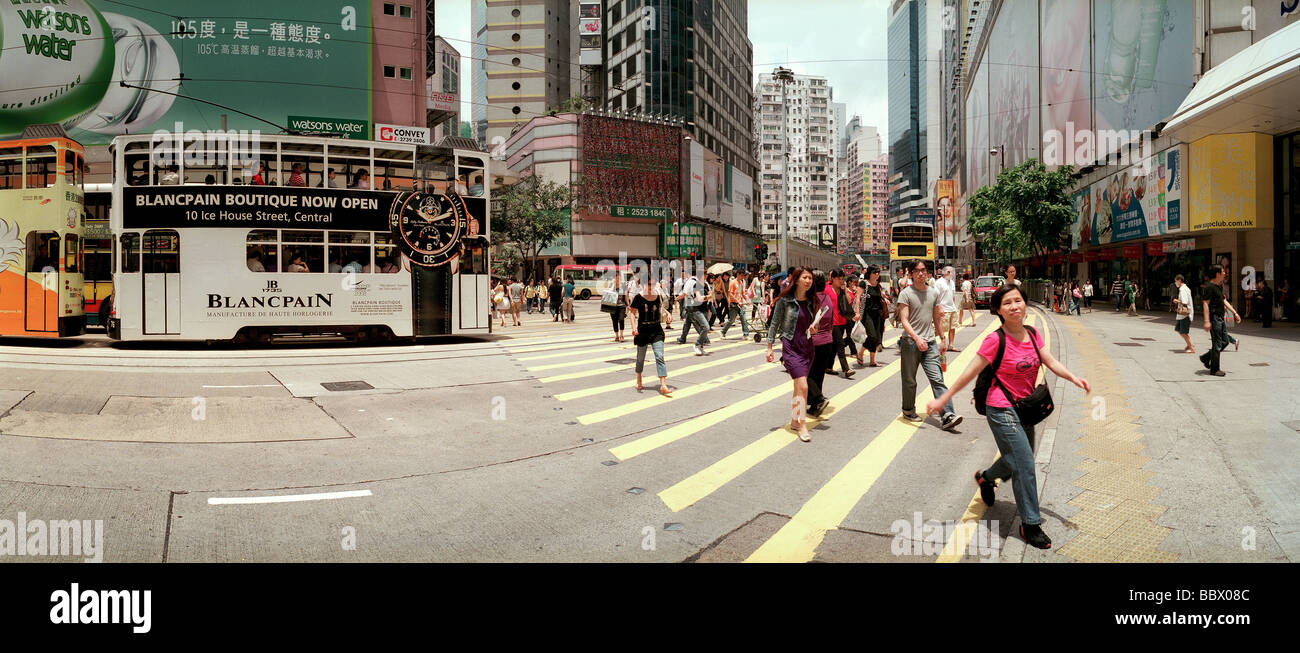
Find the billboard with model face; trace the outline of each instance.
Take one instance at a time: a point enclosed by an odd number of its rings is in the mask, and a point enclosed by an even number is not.
[[[1043,132],[1055,131],[1063,135],[1081,133],[1092,128],[1091,111],[1091,54],[1088,47],[1091,16],[1089,3],[1076,0],[1043,0],[1041,22],[1040,54],[1041,58],[1041,115]],[[1070,154],[1059,161],[1043,161],[1050,169],[1062,164],[1083,165],[1091,161],[1078,161],[1074,155],[1073,139],[1065,139],[1062,154]]]
[[[1038,158],[1040,150],[1039,111],[1036,107],[1038,96],[1038,0],[1006,0],[999,11],[986,55],[988,74],[988,98],[989,147],[1006,147],[1005,166],[1012,167],[1030,158]]]
[[[270,3],[253,0],[231,0],[217,4],[201,0],[170,0],[164,13],[141,5],[103,0],[60,0],[57,6],[0,2],[0,69],[0,138],[17,135],[27,123],[60,123],[82,144],[107,144],[115,135],[163,130],[219,130],[225,113],[227,129],[278,132],[271,124],[197,100],[213,101],[287,127],[288,115],[321,116],[371,122],[371,32],[369,0],[286,0]]]

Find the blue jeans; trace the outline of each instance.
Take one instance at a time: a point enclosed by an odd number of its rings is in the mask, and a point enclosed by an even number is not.
[[[905,336],[899,339],[901,359],[902,387],[902,408],[904,413],[914,413],[917,388],[916,371],[919,363],[929,381],[934,397],[937,398],[947,391],[940,365],[940,360],[937,343],[933,338],[927,341],[928,349],[924,352],[919,352],[914,341],[909,337]],[[944,407],[943,415],[947,416],[955,413],[951,399]]]
[[[686,318],[683,324],[681,337],[678,339],[679,344],[685,344],[691,325],[695,326],[699,336],[695,344],[700,347],[710,344],[707,337],[708,329],[708,324],[703,312],[699,307],[688,307]]]
[[[983,472],[986,479],[1012,479],[1015,500],[1022,522],[1026,525],[1037,525],[1041,523],[1036,483],[1034,455],[1027,435],[1014,409],[986,406],[986,418],[1002,456]]]
[[[639,375],[643,372],[647,347],[652,348],[654,353],[657,376],[662,377],[667,377],[667,370],[664,355],[664,340],[656,340],[645,346],[641,346],[637,347],[636,373]]]
[[[722,328],[721,333],[724,338],[727,331],[735,321],[739,320],[742,327],[743,337],[748,338],[749,334],[748,324],[742,314],[741,307],[737,304],[729,304],[727,311],[728,318],[726,323]]]

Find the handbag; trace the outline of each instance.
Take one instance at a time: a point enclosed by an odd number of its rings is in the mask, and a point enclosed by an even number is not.
[[[1173,300],[1176,307],[1176,314],[1180,317],[1189,316],[1191,312],[1190,308],[1179,300]]]
[[[602,297],[600,311],[607,313],[614,313],[618,311],[620,307],[619,302],[619,294],[617,290],[611,288],[602,292]]]
[[[867,336],[867,330],[860,321],[854,323],[855,325],[850,334],[851,340],[858,346],[862,346]]]

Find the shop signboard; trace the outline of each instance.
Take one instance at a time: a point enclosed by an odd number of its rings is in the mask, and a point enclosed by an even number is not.
[[[1141,257],[1142,253],[1142,247],[1138,245],[1127,245],[1122,248],[1122,256],[1126,259],[1136,259]]]
[[[703,224],[674,222],[667,225],[661,225],[662,240],[664,244],[665,256],[671,258],[677,258],[689,256],[692,251],[701,256],[704,252],[704,240],[705,228]]]
[[[1085,262],[1096,262],[1100,260],[1100,251],[1095,250],[1091,250],[1084,253],[1084,258]]]
[[[1111,261],[1115,260],[1119,258],[1119,249],[1106,249],[1100,251],[1100,261]]]
[[[1073,252],[1069,254],[1069,263],[1079,263],[1084,262],[1084,257],[1083,253],[1079,252]]]
[[[1178,148],[1174,147],[1163,151],[1135,165],[1108,176],[1089,187],[1090,198],[1081,198],[1077,192],[1074,200],[1080,239],[1096,246],[1176,232],[1182,230],[1181,207],[1182,191],[1180,158]]]
[[[1146,247],[1147,255],[1152,257],[1161,256],[1164,254],[1164,250],[1163,243],[1157,242],[1148,242]]]
[[[1163,243],[1163,254],[1171,254],[1179,252],[1189,252],[1195,249],[1195,238],[1188,238],[1171,241],[1167,241]]]

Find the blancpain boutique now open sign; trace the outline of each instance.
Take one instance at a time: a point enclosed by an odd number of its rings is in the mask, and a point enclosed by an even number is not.
[[[201,186],[171,188],[149,187],[123,189],[123,222],[125,228],[211,227],[349,229],[388,232],[388,215],[397,193],[378,191],[272,187],[217,188]]]

